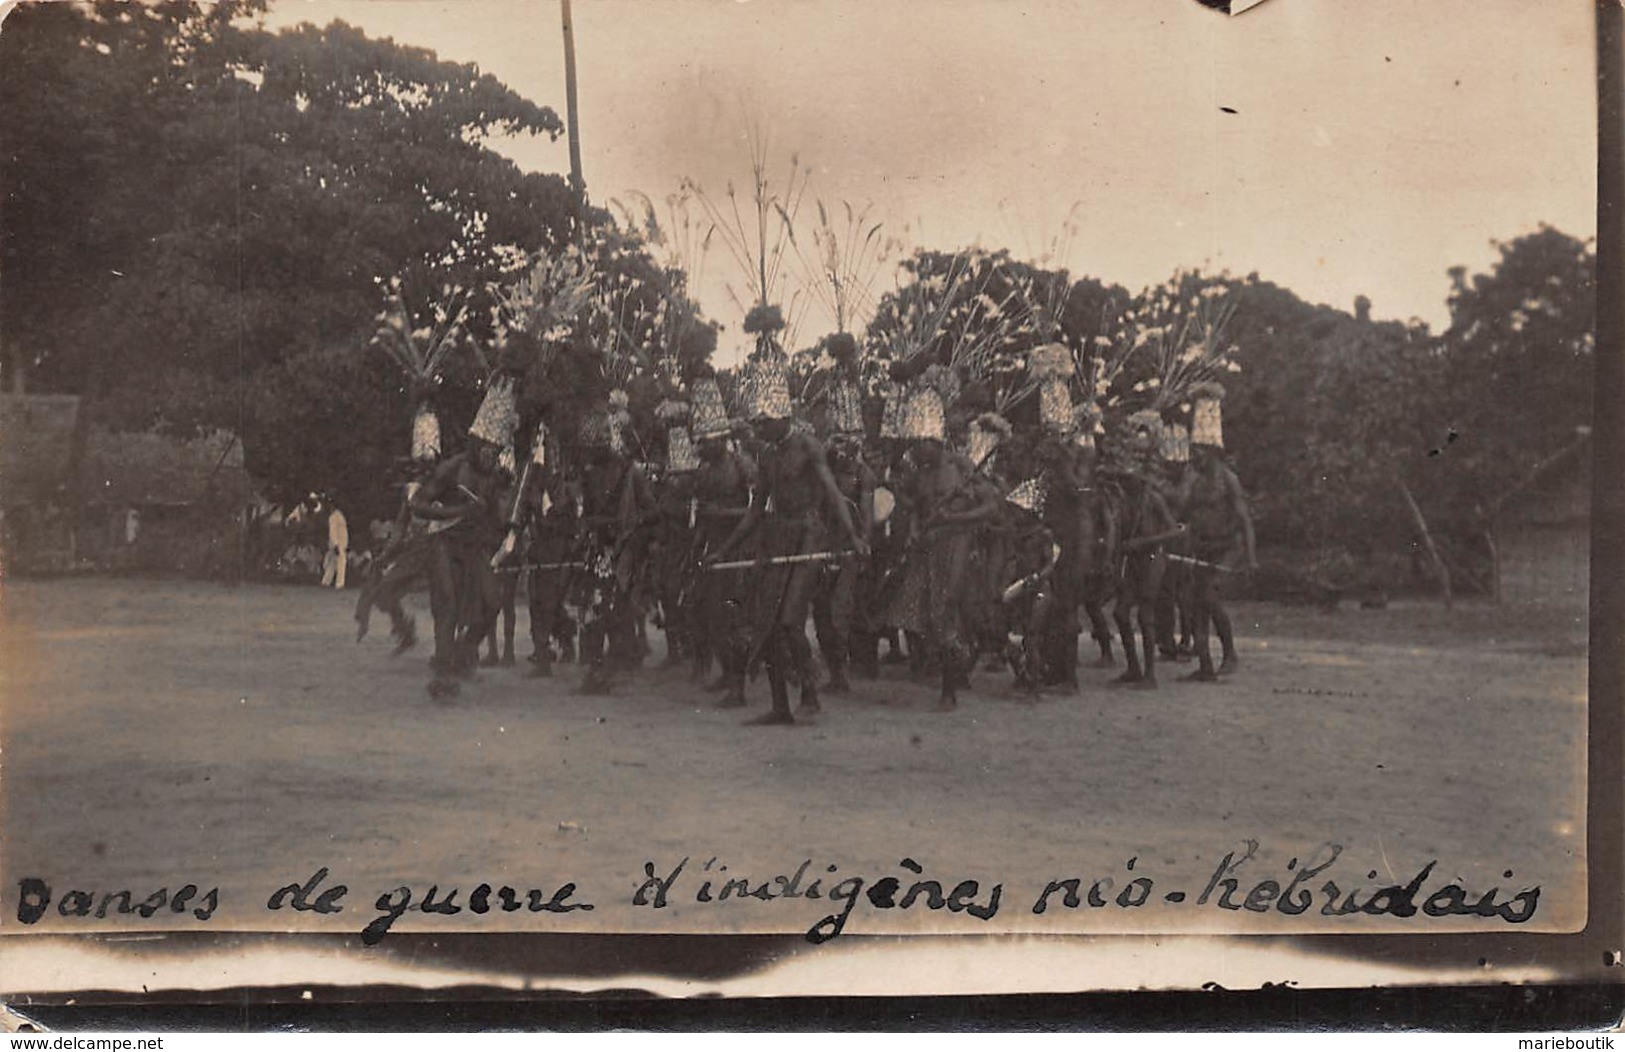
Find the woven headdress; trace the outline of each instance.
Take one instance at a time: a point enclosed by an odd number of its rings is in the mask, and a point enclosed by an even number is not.
[[[1161,452],[1163,460],[1175,463],[1187,463],[1190,459],[1191,436],[1189,430],[1184,424],[1174,423],[1165,428],[1162,435]]]
[[[864,431],[861,390],[856,382],[847,378],[838,378],[829,390],[829,430],[832,435],[862,435]]]
[[[741,403],[742,415],[751,420],[791,418],[793,412],[785,363],[780,355],[768,353],[747,362],[741,381]]]
[[[441,453],[441,437],[439,420],[433,409],[426,403],[421,403],[414,416],[412,434],[412,460],[421,462],[437,460]]]
[[[966,454],[976,468],[980,469],[993,454],[1001,442],[1011,434],[1011,425],[997,413],[982,413],[971,423],[968,433],[966,448]]]
[[[1225,393],[1223,386],[1211,381],[1195,385],[1189,393],[1193,405],[1190,444],[1207,446],[1223,449],[1221,402]]]
[[[469,431],[470,435],[500,448],[511,446],[518,419],[513,378],[503,375],[492,379]]]
[[[1076,425],[1069,387],[1069,381],[1074,371],[1074,363],[1070,352],[1063,344],[1051,343],[1035,348],[1029,352],[1028,365],[1029,375],[1039,386],[1040,419],[1046,431],[1062,434],[1070,433]]]
[[[694,381],[692,388],[693,399],[691,424],[693,437],[699,439],[716,438],[727,434],[732,428],[732,422],[729,418],[719,386],[714,378],[708,376]]]
[[[681,425],[674,425],[667,431],[667,471],[674,474],[697,470],[700,465],[688,428]]]
[[[884,439],[895,439],[901,437],[904,406],[903,390],[900,385],[892,381],[885,381],[880,388],[883,404],[880,427],[880,437]]]
[[[946,428],[945,411],[942,397],[934,387],[922,385],[911,393],[903,407],[899,427],[899,437],[908,440],[944,440]]]
[[[1035,514],[1042,514],[1045,502],[1045,487],[1040,479],[1033,478],[1020,483],[1006,495],[1006,501],[1017,507]]]

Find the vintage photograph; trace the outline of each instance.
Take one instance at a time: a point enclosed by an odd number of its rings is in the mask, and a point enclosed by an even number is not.
[[[1597,15],[1590,0],[1195,3],[789,0],[20,0],[0,11],[0,950],[7,993],[355,981],[527,988],[537,980],[465,936],[781,936],[771,960],[702,979],[633,954],[578,981],[676,994],[927,994],[1232,985],[1557,981],[1577,975],[1543,952],[1429,952],[1469,935],[1514,948],[1587,929],[1594,370],[1597,342]]]

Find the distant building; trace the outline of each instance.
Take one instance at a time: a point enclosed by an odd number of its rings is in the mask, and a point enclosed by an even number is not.
[[[74,497],[67,483],[70,450],[79,410],[79,398],[68,395],[7,395],[0,395],[0,557],[7,572],[16,569],[65,569],[74,562],[77,523],[71,509]]]
[[[69,479],[70,455],[79,409],[77,397],[53,395],[0,395],[0,514],[4,515],[6,568],[40,573],[92,567],[202,571],[219,570],[232,560],[241,512],[254,499],[255,485],[244,469],[241,443],[230,432],[214,432],[188,440],[151,432],[113,432],[92,427],[87,437],[77,478]]]

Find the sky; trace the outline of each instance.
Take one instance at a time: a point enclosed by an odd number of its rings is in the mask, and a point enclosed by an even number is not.
[[[749,128],[761,129],[779,182],[795,157],[811,171],[807,200],[867,206],[888,234],[923,248],[1004,247],[1020,258],[1045,261],[1138,290],[1188,266],[1258,276],[1345,310],[1363,293],[1377,317],[1447,322],[1448,267],[1489,268],[1495,246],[1547,223],[1581,238],[1595,235],[1596,121],[1592,0],[1270,0],[1235,18],[1180,0],[574,0],[584,178],[596,204],[640,191],[659,202],[692,178],[714,198],[749,179]],[[271,26],[338,20],[479,67],[527,97],[566,113],[559,0],[273,0]],[[732,257],[713,247],[696,290],[708,315],[724,323],[722,360],[744,340],[724,284],[741,285]],[[564,138],[505,143],[502,149],[527,169],[568,171]],[[803,344],[833,325],[816,311],[803,320]]]

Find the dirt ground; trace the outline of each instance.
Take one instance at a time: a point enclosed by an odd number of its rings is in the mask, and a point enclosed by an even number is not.
[[[1009,694],[1007,674],[981,671],[956,713],[931,712],[934,692],[893,669],[848,697],[829,697],[816,725],[749,729],[679,672],[645,672],[613,697],[579,696],[572,667],[548,681],[521,678],[529,646],[520,609],[520,668],[486,670],[449,705],[425,695],[427,646],[395,659],[382,623],[358,646],[351,617],[354,596],[310,587],[218,585],[151,580],[7,581],[0,624],[3,932],[19,932],[20,880],[39,878],[53,898],[31,930],[316,929],[355,932],[381,914],[374,901],[405,885],[417,908],[432,885],[462,908],[481,881],[594,910],[403,913],[394,931],[802,931],[852,905],[845,932],[1275,931],[1505,930],[1504,918],[1321,914],[1328,879],[1363,902],[1384,885],[1405,885],[1433,860],[1414,902],[1455,881],[1469,904],[1539,887],[1538,908],[1518,930],[1577,930],[1584,922],[1586,678],[1584,614],[1416,605],[1332,612],[1238,603],[1241,671],[1217,686],[1165,680],[1155,693],[1108,689],[1109,671],[1089,670],[1081,692],[1027,703]],[[57,907],[70,891],[132,892],[133,902],[190,883],[220,891],[208,921],[162,907],[155,916],[65,917]],[[985,921],[971,909],[885,908],[873,898],[827,894],[852,877],[873,892],[888,875],[901,881],[895,901],[917,880],[978,881],[956,904],[987,908],[996,883],[1003,900]],[[1198,901],[1224,857],[1241,858],[1251,838],[1257,855],[1236,868],[1232,907],[1268,878],[1287,889],[1297,871],[1331,861],[1303,886],[1313,897],[1305,912],[1221,908],[1222,885]],[[324,868],[348,889],[338,914],[266,910],[269,895]],[[649,864],[663,878],[686,859],[661,908],[632,904]],[[1047,883],[1081,877],[1075,909],[1059,890],[1034,914]],[[742,878],[759,896],[718,898],[723,881]],[[766,680],[751,685],[757,712],[765,705]],[[428,629],[422,596],[409,600]],[[824,898],[804,894],[819,877]]]

